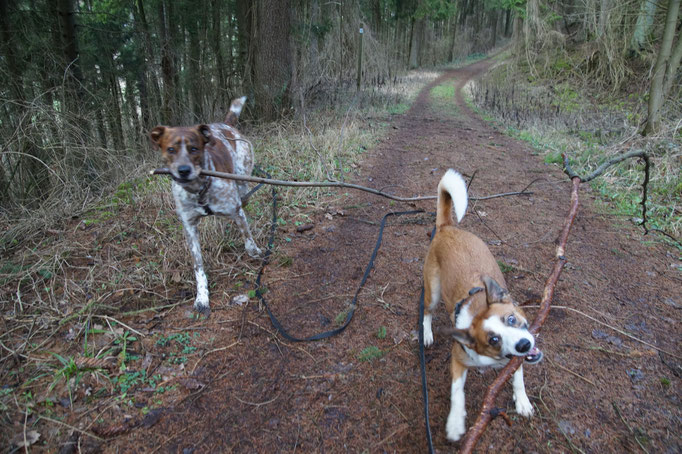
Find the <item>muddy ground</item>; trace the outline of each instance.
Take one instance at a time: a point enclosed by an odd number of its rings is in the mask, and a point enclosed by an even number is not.
[[[162,394],[145,383],[128,388],[133,406],[106,400],[85,409],[77,404],[64,422],[101,438],[79,437],[83,451],[196,453],[213,452],[426,452],[416,331],[422,267],[434,218],[425,214],[391,219],[385,231],[383,243],[351,324],[340,336],[312,343],[290,343],[275,332],[266,313],[253,297],[247,304],[229,303],[232,297],[249,292],[252,274],[237,280],[220,280],[212,290],[213,312],[208,320],[189,318],[185,308],[129,317],[124,322],[144,335],[134,346],[141,359],[134,366],[157,378],[167,390]],[[508,428],[500,419],[493,422],[478,445],[478,452],[682,452],[680,321],[682,317],[682,276],[677,268],[680,252],[662,244],[647,241],[633,225],[595,211],[591,189],[585,184],[580,191],[581,205],[567,248],[568,263],[557,288],[554,304],[575,309],[553,309],[537,341],[546,358],[538,365],[525,367],[526,389],[537,413],[530,421],[515,415],[510,386],[498,397],[498,406],[506,408],[515,424]],[[367,156],[351,181],[406,196],[434,194],[439,178],[449,166],[474,179],[470,191],[473,197],[520,190],[534,180],[532,195],[506,197],[471,203],[462,225],[483,238],[503,267],[508,285],[518,301],[538,299],[554,257],[555,239],[568,209],[570,183],[558,167],[546,164],[526,145],[502,134],[470,112],[460,92],[464,83],[488,69],[490,60],[447,72],[423,90],[409,112],[393,119],[389,134]],[[361,192],[349,192],[324,211],[309,213],[315,227],[299,234],[293,225],[277,232],[277,253],[262,277],[271,307],[293,334],[304,336],[335,327],[345,314],[375,244],[380,219],[386,212],[418,208],[434,212],[435,201],[402,204]],[[455,452],[460,444],[446,442],[444,428],[449,406],[449,341],[437,336],[427,355],[431,421],[436,452]],[[466,385],[467,427],[472,425],[486,388],[497,372],[470,372]],[[430,97],[430,88],[445,82],[455,84],[457,97],[447,109]],[[446,326],[447,317],[440,306],[433,326]],[[73,432],[62,426],[62,442]],[[532,302],[525,310],[532,319],[535,312]],[[192,293],[193,280],[180,284]],[[173,360],[189,349],[184,361]]]

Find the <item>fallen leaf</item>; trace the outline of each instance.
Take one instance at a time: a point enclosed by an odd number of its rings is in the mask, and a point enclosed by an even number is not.
[[[30,430],[24,434],[23,432],[16,435],[12,438],[11,444],[19,448],[31,446],[37,442],[41,436],[41,434],[34,430]]]
[[[205,384],[200,381],[196,379],[191,377],[186,377],[188,378],[181,378],[178,380],[182,386],[189,390],[196,390],[201,388],[205,386]]]

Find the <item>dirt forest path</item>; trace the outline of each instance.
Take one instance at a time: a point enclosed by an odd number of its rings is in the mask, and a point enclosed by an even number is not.
[[[343,334],[324,341],[294,344],[281,339],[256,303],[239,307],[216,304],[210,320],[198,322],[204,336],[213,336],[215,351],[188,368],[202,387],[188,385],[183,398],[163,409],[159,421],[137,429],[104,445],[107,452],[279,452],[283,453],[342,452],[426,452],[416,334],[422,267],[434,218],[427,214],[390,219],[374,269],[360,297],[355,319]],[[639,231],[593,211],[589,187],[581,188],[581,208],[567,247],[568,262],[557,290],[554,304],[569,306],[589,316],[561,309],[553,309],[538,339],[546,360],[526,368],[526,388],[537,413],[531,421],[515,417],[510,386],[499,395],[498,405],[507,408],[515,423],[511,428],[495,420],[478,445],[479,452],[639,452],[681,452],[680,329],[682,297],[680,273],[670,266],[675,258],[661,245],[644,244]],[[439,177],[451,166],[467,176],[476,175],[469,192],[478,196],[519,190],[535,179],[531,196],[501,198],[471,204],[462,225],[484,239],[503,266],[508,285],[518,301],[539,297],[554,254],[554,242],[568,208],[570,183],[560,170],[544,163],[525,145],[493,129],[468,109],[459,90],[466,82],[490,68],[489,60],[447,72],[424,89],[408,112],[396,119],[382,143],[369,152],[353,182],[408,196],[434,194]],[[278,234],[278,251],[263,278],[273,310],[294,335],[308,335],[334,327],[352,297],[374,245],[381,217],[387,212],[409,210],[413,207],[363,193],[340,194],[335,209],[310,214],[315,228],[300,234],[291,226]],[[432,429],[437,452],[455,452],[459,445],[446,442],[444,428],[449,406],[449,341],[436,335],[435,345],[426,353]],[[471,371],[466,385],[467,427],[472,426],[484,392],[496,373]],[[455,84],[457,96],[452,108],[442,109],[433,104],[429,89],[444,82]],[[592,320],[606,323],[675,355],[664,354]],[[445,326],[447,320],[442,306],[435,317],[434,327]],[[187,325],[188,319],[162,320],[165,327]],[[427,211],[435,210],[435,201],[412,205]]]

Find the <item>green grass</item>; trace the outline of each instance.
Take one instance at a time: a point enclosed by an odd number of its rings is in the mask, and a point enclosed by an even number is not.
[[[451,80],[442,83],[434,87],[430,90],[431,106],[436,111],[449,115],[457,115],[459,112],[455,102],[455,87],[454,82]]]

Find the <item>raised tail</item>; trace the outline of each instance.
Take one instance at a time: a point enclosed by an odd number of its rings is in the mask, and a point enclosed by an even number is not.
[[[441,179],[438,186],[438,196],[436,225],[438,230],[447,225],[453,225],[452,212],[453,205],[458,223],[464,217],[467,207],[468,200],[466,183],[463,177],[453,169],[449,169]]]
[[[231,104],[230,109],[226,116],[225,121],[226,124],[232,126],[236,126],[240,115],[246,100],[246,95],[241,97],[233,100]]]

